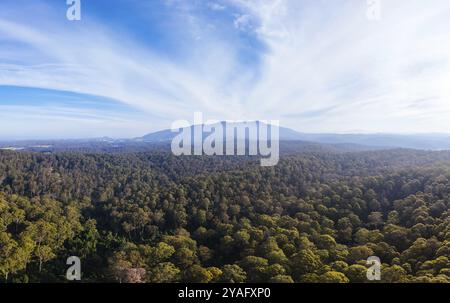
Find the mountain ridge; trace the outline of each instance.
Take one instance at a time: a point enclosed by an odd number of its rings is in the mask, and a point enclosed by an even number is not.
[[[280,141],[301,141],[325,144],[353,144],[377,148],[404,148],[424,150],[450,150],[450,134],[389,134],[385,133],[363,134],[353,133],[355,134],[342,134],[326,133],[320,134],[308,133],[304,133],[288,128],[279,126],[279,137]],[[135,140],[143,141],[148,143],[165,142],[170,141],[178,134],[170,129],[165,129],[155,132],[149,133],[141,137],[135,138]],[[238,123],[228,123],[234,126]],[[210,133],[204,132],[204,137]],[[205,124],[201,124],[200,126],[205,126]],[[192,129],[195,125],[190,126]],[[258,121],[253,122],[264,123]],[[218,123],[224,123],[223,121]]]

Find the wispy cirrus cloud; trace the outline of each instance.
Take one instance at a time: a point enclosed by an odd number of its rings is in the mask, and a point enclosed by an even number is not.
[[[180,24],[170,23],[168,27],[175,26],[176,30],[182,31],[188,41],[180,44],[186,48],[186,58],[172,58],[154,50],[153,41],[132,39],[123,33],[114,32],[122,27],[120,23],[105,24],[94,18],[90,20],[87,13],[82,16],[90,21],[82,21],[78,24],[69,22],[62,17],[61,12],[46,6],[46,17],[41,24],[35,24],[9,17],[5,14],[0,14],[0,33],[2,49],[0,60],[0,85],[27,87],[34,87],[102,96],[123,102],[148,114],[149,120],[159,117],[159,125],[154,125],[152,120],[147,123],[150,128],[166,127],[171,120],[191,116],[194,110],[215,113],[219,116],[226,112],[229,118],[233,114],[225,100],[228,91],[232,91],[234,84],[232,78],[244,78],[246,72],[234,73],[240,69],[234,49],[229,47],[229,42],[214,38],[210,38],[208,30],[202,30],[201,41],[197,42],[201,47],[191,48],[188,44],[198,38],[191,36],[194,29],[199,30],[199,20],[190,19],[186,10],[185,20],[179,20]],[[29,14],[30,20],[34,13],[25,11],[20,13],[22,8],[18,4],[14,15]],[[143,128],[142,133],[150,130]],[[183,25],[190,27],[183,30]]]
[[[366,18],[367,3],[363,0],[312,1],[282,0],[165,1],[157,2],[115,0],[113,6],[103,8],[99,2],[83,1],[83,19],[79,23],[65,20],[65,2],[58,6],[48,1],[34,1],[31,7],[28,0],[6,1],[0,15],[0,85],[49,89],[104,97],[121,102],[141,114],[127,115],[121,126],[121,135],[139,135],[136,125],[143,128],[142,132],[168,127],[174,119],[190,119],[194,111],[203,111],[210,119],[279,119],[282,124],[301,131],[318,132],[446,132],[450,116],[450,2],[443,0],[382,1],[382,19],[376,23]],[[106,121],[97,108],[94,115],[98,121]],[[48,116],[59,116],[61,112],[47,109]],[[80,120],[80,129],[92,126]]]
[[[382,1],[382,19],[377,22],[370,22],[366,17],[366,1],[285,1],[281,0],[263,1],[229,0],[235,5],[254,17],[257,27],[254,32],[268,45],[270,50],[264,58],[262,75],[247,102],[265,111],[278,115],[290,125],[298,129],[327,132],[332,131],[401,132],[446,131],[447,122],[450,117],[450,91],[449,87],[450,73],[450,3],[438,0],[425,3],[421,1]],[[410,107],[419,99],[424,100],[420,109]],[[299,119],[288,119],[295,116]]]

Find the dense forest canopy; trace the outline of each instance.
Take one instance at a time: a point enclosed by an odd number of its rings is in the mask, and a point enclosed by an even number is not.
[[[98,152],[58,152],[51,154],[24,152],[0,151],[0,282],[64,282],[68,256],[79,256],[82,263],[82,278],[84,282],[112,281],[129,282],[366,282],[366,259],[373,255],[382,260],[382,282],[450,282],[450,152],[433,152],[406,150],[343,152],[328,150],[285,152],[276,167],[260,167],[257,159],[242,157],[176,157],[163,149],[158,148],[150,151]]]

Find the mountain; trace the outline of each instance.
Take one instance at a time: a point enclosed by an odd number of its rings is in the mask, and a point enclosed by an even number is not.
[[[280,146],[282,150],[292,152],[307,150],[314,150],[323,149],[327,150],[350,151],[376,150],[385,149],[402,148],[422,150],[450,150],[450,134],[425,134],[409,135],[387,134],[321,134],[301,133],[291,129],[283,127],[279,127]],[[168,129],[166,129],[140,137],[131,139],[116,139],[104,137],[93,139],[47,140],[9,141],[0,142],[0,150],[23,150],[41,152],[48,152],[72,150],[84,150],[88,151],[97,150],[105,151],[114,150],[145,150],[157,148],[170,148],[170,143],[177,134]],[[244,126],[244,123],[228,123],[228,127],[235,127]],[[203,138],[209,137],[210,132],[203,132]],[[262,122],[258,122],[258,126],[266,125]],[[194,126],[190,126],[192,134]],[[238,136],[238,141],[243,139]],[[225,122],[221,122],[223,126]]]
[[[170,141],[179,133],[173,132],[169,129],[164,130],[148,134],[140,138],[135,138],[138,140],[151,143],[156,142],[161,142]],[[279,139],[282,141],[295,141],[302,140],[300,138],[301,134],[291,129],[282,127],[278,127],[279,131]],[[220,122],[224,128],[227,127],[245,127],[245,123],[241,122],[237,122],[231,123]],[[258,128],[263,126],[267,127],[268,125],[260,121],[256,121]],[[203,138],[207,137],[211,132],[203,132]],[[208,126],[215,127],[219,126],[219,122]],[[194,129],[194,125],[190,126],[192,135]],[[243,137],[241,138],[238,135],[238,139],[244,139]],[[206,125],[200,125],[203,127]],[[269,127],[275,127],[274,125]]]
[[[387,134],[311,134],[301,133],[297,139],[306,141],[329,144],[354,144],[379,148],[402,148],[428,150],[450,150],[450,135],[446,134],[425,134],[409,135]]]
[[[319,134],[301,133],[289,128],[279,127],[279,135],[280,141],[301,141],[337,145],[350,145],[370,147],[376,149],[402,148],[428,150],[450,150],[450,134],[413,134],[409,135],[391,134]],[[171,141],[177,134],[168,129],[148,134],[135,140],[151,143]],[[241,126],[242,123],[229,123],[226,125],[232,127]],[[204,139],[209,133],[204,133],[203,135]],[[262,125],[262,122],[258,122],[258,125]],[[190,126],[192,131],[194,126]]]

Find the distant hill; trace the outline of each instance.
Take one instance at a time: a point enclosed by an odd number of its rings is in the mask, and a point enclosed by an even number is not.
[[[318,143],[336,145],[346,145],[366,149],[361,147],[377,149],[402,148],[428,150],[450,150],[450,134],[425,134],[409,135],[387,134],[317,134],[301,133],[288,128],[279,127],[279,135],[281,141],[301,141]],[[169,129],[164,130],[148,134],[140,138],[135,139],[149,143],[162,142],[170,141],[178,134],[173,132]],[[236,126],[235,122],[227,125]],[[205,133],[204,138],[209,134]]]
[[[282,151],[290,153],[295,152],[324,150],[329,151],[359,151],[404,148],[405,149],[428,150],[450,150],[450,134],[431,134],[409,135],[383,134],[317,134],[301,133],[291,129],[283,127],[279,127],[280,147]],[[43,140],[13,141],[0,141],[0,150],[19,151],[51,152],[72,150],[81,151],[143,151],[157,149],[165,149],[170,148],[170,143],[177,134],[168,129],[146,134],[145,136],[131,139],[116,139],[104,137],[93,139]],[[243,126],[236,123],[232,123],[228,126]],[[202,137],[205,138],[210,134],[205,132]],[[258,122],[258,126],[264,125],[262,122]],[[238,140],[245,139],[238,136]],[[191,131],[193,131],[193,126],[191,126]]]
[[[178,134],[175,132],[173,132],[169,129],[164,130],[148,134],[140,138],[136,139],[147,142],[161,142],[170,141]],[[279,139],[282,141],[293,141],[302,140],[298,138],[301,134],[289,128],[279,127]],[[234,127],[245,126],[244,123],[229,123],[225,124],[225,122],[220,122],[223,127]],[[259,127],[263,125],[267,127],[267,125],[260,121],[256,122]],[[204,138],[211,133],[204,132],[203,135]],[[194,126],[190,126],[192,134],[193,132]],[[212,127],[220,125],[218,124],[213,124]],[[238,138],[239,139],[245,139],[243,138]]]
[[[331,144],[354,144],[380,148],[402,148],[428,150],[450,150],[450,135],[446,134],[428,134],[408,135],[386,134],[308,134],[302,133],[298,138],[301,140],[320,143]]]

